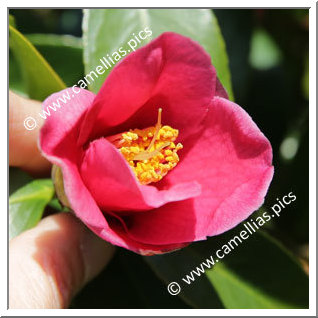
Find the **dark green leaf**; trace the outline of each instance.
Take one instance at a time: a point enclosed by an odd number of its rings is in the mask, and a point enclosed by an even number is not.
[[[20,67],[13,54],[10,51],[9,58],[9,86],[10,90],[12,90],[21,95],[27,97],[28,95],[26,91],[26,86],[23,80]]]
[[[231,98],[233,98],[227,54],[226,53],[225,44],[216,19],[211,10],[205,9],[131,9],[127,10],[117,9],[90,9],[84,11],[83,31],[84,43],[84,54],[85,72],[89,73],[95,69],[100,63],[100,59],[107,54],[112,54],[121,47],[128,48],[127,42],[131,39],[135,39],[133,34],[137,34],[148,26],[152,32],[152,38],[146,38],[139,46],[147,44],[152,39],[167,31],[172,31],[187,36],[200,43],[211,56],[212,61],[216,68],[218,76],[228,92]],[[90,86],[91,90],[96,93],[101,86],[110,70],[106,70],[104,74],[99,76]]]
[[[31,182],[18,190],[11,195],[9,199],[9,238],[11,239],[26,230],[33,227],[38,223],[42,216],[45,207],[52,198],[54,193],[54,190],[52,182],[50,179],[39,179]]]
[[[82,43],[81,38],[77,38],[69,35],[43,34],[31,34],[26,36],[53,68],[66,84],[69,87],[75,85],[84,75],[83,52]]]
[[[62,211],[63,209],[63,208],[58,199],[57,198],[53,198],[48,204],[49,206],[58,211]]]
[[[37,33],[34,33],[26,35],[26,38],[30,41],[31,41],[34,46],[53,46],[53,47],[57,46],[73,48],[82,49],[82,42],[81,38],[79,38],[69,35],[46,34]]]
[[[226,244],[244,228],[239,227],[223,235],[214,237],[204,242],[196,243],[182,250],[171,254],[149,257],[145,259],[167,284],[172,281],[178,282],[182,288],[181,297],[189,303],[195,302],[195,308],[218,308],[216,293],[226,308],[308,308],[308,278],[297,261],[281,246],[267,235],[257,232],[237,246],[233,249],[228,255],[216,262],[216,251]],[[194,274],[195,281],[188,285],[183,279],[193,270],[200,267],[200,264],[212,255],[216,264],[209,269],[203,266],[205,273],[198,277]]]
[[[304,97],[308,100],[309,98],[309,59],[307,55],[304,64],[304,72],[302,78],[302,89]]]
[[[182,250],[168,254],[148,257],[144,257],[144,259],[154,271],[165,283],[167,285],[171,282],[176,282],[180,284],[182,291],[178,295],[181,299],[190,305],[191,307],[200,309],[207,308],[224,308],[224,307],[215,289],[207,277],[203,275],[194,283],[188,286],[189,285],[182,284],[181,278],[197,266],[202,262],[201,258],[189,247]],[[168,294],[167,286],[165,286],[162,292]]]
[[[57,198],[53,198],[48,204],[48,206],[49,206],[55,210],[62,212],[68,212],[70,211],[69,208],[65,207],[63,207]]]
[[[32,178],[26,173],[20,169],[15,167],[10,167],[9,170],[9,195],[10,195],[17,190],[28,183],[32,181]]]
[[[52,93],[62,90],[66,87],[63,82],[48,63],[29,41],[18,31],[13,26],[9,26],[10,35],[9,40],[10,48],[19,64],[22,71],[24,81],[26,85],[26,91],[31,99],[43,100]]]
[[[70,308],[103,309],[109,308],[118,309],[134,309],[138,308],[142,309],[165,308],[181,308],[185,309],[189,307],[177,297],[174,297],[165,292],[163,283],[159,280],[153,272],[143,261],[141,256],[123,249],[117,249],[116,253],[110,263],[100,275],[86,286],[73,300]]]

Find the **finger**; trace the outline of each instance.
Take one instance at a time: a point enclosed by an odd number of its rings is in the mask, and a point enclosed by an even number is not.
[[[48,174],[50,170],[51,165],[41,154],[37,145],[37,142],[40,128],[43,124],[43,119],[37,115],[41,109],[41,103],[37,101],[26,99],[10,91],[9,94],[9,165],[19,167],[35,175]],[[30,116],[36,119],[36,125],[34,129],[30,130],[26,129],[24,120]],[[32,119],[31,121],[25,124],[32,124]]]
[[[19,235],[10,242],[9,251],[9,308],[66,308],[69,304],[72,297],[90,280],[97,275],[110,260],[115,250],[114,246],[102,240],[90,231],[75,217],[69,213],[60,213],[43,219],[36,227]]]

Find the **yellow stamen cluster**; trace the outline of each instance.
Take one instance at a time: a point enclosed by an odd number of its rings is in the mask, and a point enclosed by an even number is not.
[[[168,126],[161,126],[161,109],[159,109],[158,116],[158,120],[157,125],[143,129],[134,129],[116,136],[115,140],[112,140],[113,144],[116,146],[127,161],[133,170],[140,183],[144,185],[154,182],[158,182],[172,169],[176,166],[179,161],[179,157],[177,151],[183,148],[182,143],[175,144],[179,131]]]

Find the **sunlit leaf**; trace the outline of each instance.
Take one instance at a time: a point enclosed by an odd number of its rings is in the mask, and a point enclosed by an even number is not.
[[[231,98],[233,97],[231,85],[230,74],[224,40],[220,31],[216,18],[211,10],[205,9],[131,9],[127,10],[117,9],[90,9],[84,10],[83,31],[85,72],[89,73],[97,67],[100,63],[100,59],[119,50],[120,47],[129,48],[127,43],[136,35],[147,27],[152,31],[152,36],[145,39],[137,46],[140,47],[148,43],[154,38],[167,31],[172,31],[187,36],[200,43],[211,56],[213,64],[216,68],[218,76],[225,87]],[[110,68],[91,83],[90,88],[96,94],[110,71]]]
[[[32,34],[26,35],[27,39],[31,42],[52,67],[65,83],[69,87],[75,85],[84,75],[83,53],[82,40],[76,37],[68,35],[44,34]]]
[[[9,25],[15,27],[16,27],[15,20],[14,16],[10,15],[9,16]]]
[[[26,91],[29,97],[38,100],[43,100],[52,93],[59,91],[65,88],[65,84],[63,82],[52,68],[31,43],[30,41],[25,38],[22,34],[13,27],[9,26],[10,35],[9,40],[10,48],[19,64],[22,72],[24,82],[26,86]]]
[[[45,207],[52,198],[54,193],[53,182],[49,179],[38,179],[40,180],[35,180],[29,183],[12,194],[9,199],[9,238],[11,239],[24,231],[33,227],[38,223],[42,216]]]

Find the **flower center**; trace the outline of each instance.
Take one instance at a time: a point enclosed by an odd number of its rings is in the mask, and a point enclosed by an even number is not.
[[[183,148],[181,143],[176,144],[174,143],[178,136],[179,131],[169,126],[162,126],[161,121],[162,109],[159,108],[158,113],[158,117],[156,125],[143,129],[132,129],[126,132],[109,137],[106,138],[115,145],[133,170],[140,183],[144,185],[154,182],[158,182],[171,170],[176,166],[179,161],[179,157],[177,151]]]

